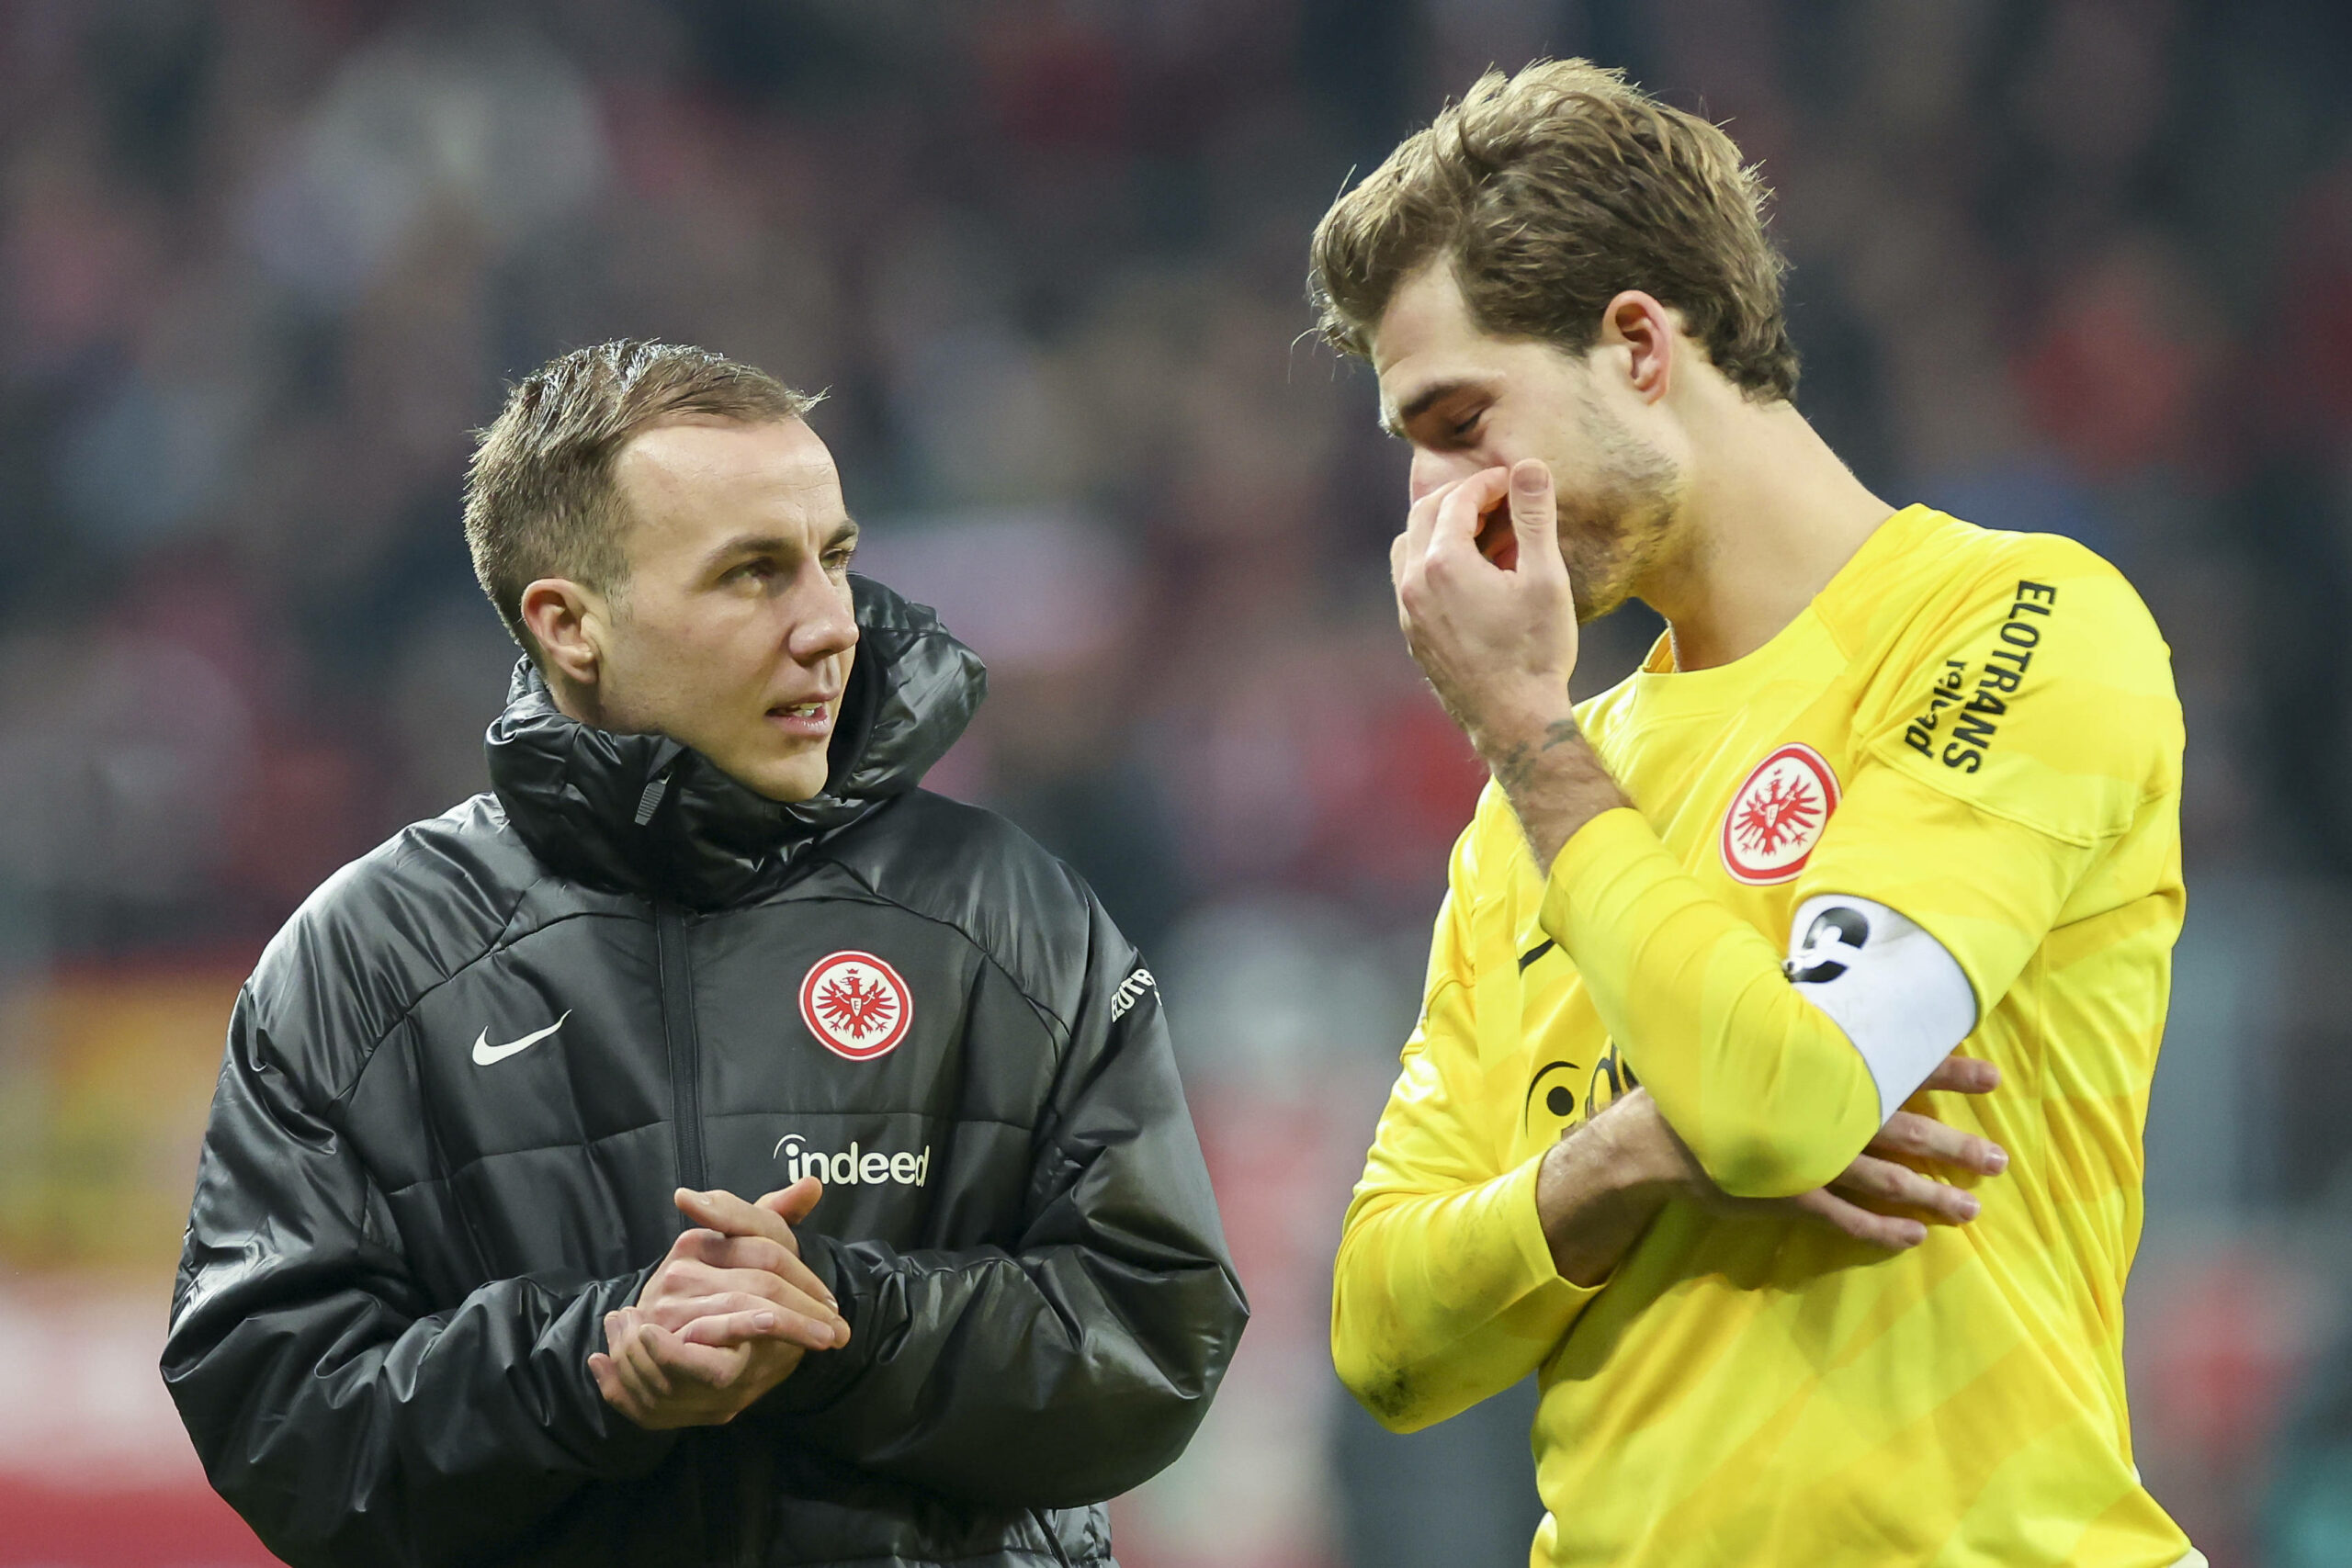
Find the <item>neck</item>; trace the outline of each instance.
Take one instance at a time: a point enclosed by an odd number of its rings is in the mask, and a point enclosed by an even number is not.
[[[556,709],[567,717],[596,728],[609,729],[614,728],[606,723],[596,687],[575,682],[559,670],[543,669],[541,672]]]
[[[1687,414],[1694,457],[1678,519],[1680,547],[1636,586],[1636,593],[1667,619],[1677,669],[1689,671],[1725,664],[1757,649],[1800,615],[1893,510],[1863,487],[1790,403],[1752,404],[1727,387]]]

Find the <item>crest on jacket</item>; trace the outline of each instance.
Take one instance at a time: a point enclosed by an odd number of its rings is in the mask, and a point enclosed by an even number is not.
[[[912,997],[903,978],[887,962],[869,953],[842,950],[820,959],[810,968],[798,992],[802,1020],[814,1036],[835,1054],[852,1060],[869,1060],[888,1053],[904,1040],[912,1018]]]

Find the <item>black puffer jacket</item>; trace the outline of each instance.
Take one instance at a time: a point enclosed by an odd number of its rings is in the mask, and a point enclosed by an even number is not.
[[[494,792],[406,830],[324,885],[271,944],[238,1001],[202,1156],[163,1370],[211,1479],[275,1551],[296,1565],[1040,1563],[1107,1560],[1106,1498],[1149,1477],[1181,1451],[1205,1411],[1246,1317],[1172,1061],[1155,986],[1083,885],[1007,823],[912,787],[968,720],[983,685],[978,663],[922,610],[859,581],[860,644],[824,796],[790,808],[756,797],[673,741],[598,732],[563,717],[526,667],[488,740]],[[673,1188],[776,1189],[821,1156],[828,1187],[801,1243],[854,1328],[729,1427],[649,1434],[604,1404],[585,1367],[607,1311],[632,1300],[681,1227]]]

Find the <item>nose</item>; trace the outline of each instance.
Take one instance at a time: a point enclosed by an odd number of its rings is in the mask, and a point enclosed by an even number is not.
[[[1452,481],[1479,471],[1489,465],[1479,460],[1476,454],[1464,452],[1445,453],[1416,448],[1411,460],[1408,477],[1409,502],[1417,502],[1430,492]]]
[[[860,637],[850,589],[845,582],[837,583],[816,561],[808,561],[795,577],[786,648],[797,662],[809,666],[850,650]]]

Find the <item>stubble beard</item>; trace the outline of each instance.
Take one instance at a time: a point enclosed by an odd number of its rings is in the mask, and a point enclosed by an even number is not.
[[[1619,609],[1669,551],[1683,488],[1682,475],[1668,457],[1619,425],[1595,404],[1588,402],[1581,413],[1584,438],[1595,455],[1592,486],[1580,497],[1560,496],[1561,552],[1568,570],[1575,611],[1580,625]]]

